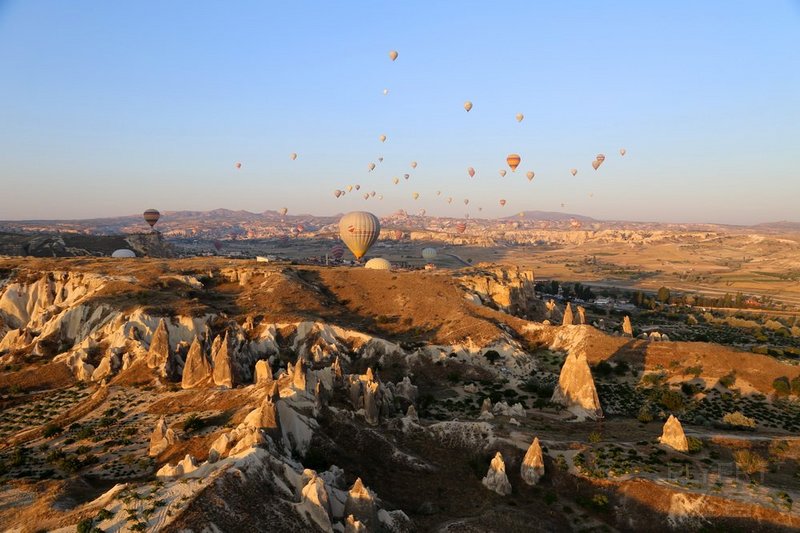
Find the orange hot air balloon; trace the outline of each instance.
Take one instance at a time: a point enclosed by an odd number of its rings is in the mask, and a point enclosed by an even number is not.
[[[466,223],[462,222],[460,222],[456,225],[456,229],[458,233],[464,233],[467,227]]]
[[[570,168],[570,173],[574,176],[576,176],[577,172],[578,172],[577,169],[573,168],[571,170]]]
[[[147,222],[152,229],[160,218],[160,212],[155,209],[147,209],[143,214],[143,219]]]
[[[472,109],[473,105],[471,101],[466,101],[464,104],[464,109],[468,112]]]
[[[475,169],[473,167],[469,167],[467,171],[470,177],[474,177],[476,173]]]
[[[501,199],[499,202],[500,206],[504,206],[506,205],[506,201],[505,199]]]
[[[517,113],[516,115],[516,119],[518,122],[522,122],[523,118],[524,120],[524,115],[521,113]]]
[[[416,200],[419,198],[419,193],[415,192],[412,195],[413,199]]]
[[[348,185],[347,190],[348,192],[352,192],[353,188],[353,186],[352,185]]]
[[[528,171],[526,175],[528,180],[530,181],[534,179],[535,173],[532,171]]]
[[[389,52],[389,56],[392,61],[394,61],[396,60],[398,56],[398,52],[394,50],[393,50]]]
[[[514,172],[520,163],[521,159],[519,155],[517,154],[511,154],[507,156],[507,163],[510,168],[511,168],[512,172]]]
[[[403,232],[399,230],[394,230],[394,236],[395,240],[401,240],[403,236]]]

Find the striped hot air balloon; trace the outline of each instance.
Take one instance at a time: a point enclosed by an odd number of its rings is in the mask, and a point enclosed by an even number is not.
[[[362,211],[356,211],[347,214],[342,217],[339,222],[339,227],[340,237],[357,259],[361,259],[376,241],[380,233],[380,223],[377,217],[371,213]]]
[[[520,163],[521,159],[519,155],[517,154],[509,154],[507,157],[507,163],[514,173],[516,169]]]
[[[456,229],[458,233],[463,234],[465,231],[467,227],[466,223],[462,222],[458,222],[460,223],[456,224]]]
[[[337,260],[340,260],[343,256],[344,252],[344,248],[341,244],[337,243],[331,249],[330,253],[333,258]]]
[[[160,218],[160,212],[155,209],[147,209],[143,214],[144,220],[149,224],[152,229]]]

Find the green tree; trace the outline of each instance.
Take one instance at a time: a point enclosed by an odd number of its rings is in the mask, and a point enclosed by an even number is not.
[[[663,286],[658,290],[657,295],[657,300],[662,303],[666,303],[669,301],[670,297],[670,290],[666,287]]]

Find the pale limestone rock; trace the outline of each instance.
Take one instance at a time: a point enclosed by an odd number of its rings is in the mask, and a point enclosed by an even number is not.
[[[624,335],[630,337],[634,336],[633,335],[633,331],[632,326],[630,319],[630,317],[626,315],[623,320],[622,330]]]
[[[662,436],[658,439],[662,445],[668,446],[678,451],[684,452],[688,452],[688,442],[680,422],[677,418],[672,415],[670,415],[663,427]]]
[[[584,325],[588,322],[586,322],[585,308],[582,306],[577,306],[578,316],[578,322],[580,325]]]
[[[573,312],[571,306],[569,302],[567,302],[563,316],[562,325],[573,325],[573,319],[574,321]]]
[[[340,361],[338,355],[334,360],[331,368],[333,375],[334,386],[341,385],[344,383],[344,376]]]
[[[345,526],[344,533],[366,533],[368,530],[366,526],[361,522],[356,519],[353,515],[348,515],[345,521]]]
[[[264,360],[258,360],[255,366],[255,380],[254,380],[256,384],[270,384],[274,379],[271,367],[268,361]]]
[[[307,378],[305,364],[303,358],[298,358],[293,370],[292,377],[292,387],[296,390],[305,392],[307,385]]]
[[[419,419],[417,411],[413,404],[409,406],[406,414],[406,418],[407,418],[413,422],[418,423],[419,423]]]
[[[602,410],[588,363],[584,354],[568,354],[560,374],[558,384],[554,391],[551,401],[564,406],[580,419],[590,418],[595,419],[603,417]]]
[[[195,337],[190,347],[183,370],[181,382],[181,388],[186,389],[193,388],[206,382],[212,374],[212,368],[203,351],[202,343]]]
[[[167,464],[157,471],[156,477],[164,479],[167,478],[177,478],[189,474],[197,469],[198,467],[193,457],[187,454],[184,459],[180,461],[174,466]]]
[[[149,456],[156,456],[165,450],[176,441],[174,431],[170,428],[168,428],[164,417],[162,416],[158,421],[151,435],[150,439]]]
[[[227,454],[233,443],[228,433],[222,433],[212,444],[209,450],[209,462],[213,463]]]
[[[366,527],[365,531],[373,531],[377,530],[378,524],[376,503],[373,495],[363,484],[360,478],[358,478],[348,493],[344,512],[345,516],[352,516]]]
[[[497,452],[491,463],[486,475],[482,480],[482,484],[487,488],[502,496],[510,494],[512,490],[511,486],[505,471],[505,466],[501,452]]]
[[[219,345],[219,349],[212,355],[213,363],[213,378],[215,385],[228,388],[233,388],[234,384],[232,358],[231,360],[229,337],[228,332],[226,332],[223,340]]]
[[[328,494],[323,479],[314,472],[309,470],[305,470],[311,473],[311,477],[308,482],[303,488],[301,492],[302,500],[310,504],[312,517],[317,524],[325,530],[330,530],[331,526],[330,517],[331,519],[331,507]]]
[[[363,404],[367,423],[374,426],[379,424],[379,407],[380,397],[379,399],[380,386],[378,382],[374,381],[369,381],[364,384],[363,393]]]
[[[165,368],[169,359],[170,349],[169,336],[165,320],[162,318],[159,322],[157,327],[152,336],[146,359],[148,368],[161,370]]]
[[[264,444],[266,442],[262,433],[258,428],[248,428],[245,433],[236,443],[229,452],[229,456],[235,456],[256,446]]]
[[[521,478],[529,485],[536,485],[545,472],[545,468],[542,451],[538,437],[535,437],[524,457],[521,467]]]
[[[405,376],[402,380],[395,385],[395,394],[396,396],[404,398],[413,403],[415,403],[417,399],[418,393],[418,386],[413,385],[409,377]]]
[[[490,398],[486,397],[483,401],[481,408],[481,411],[478,418],[480,420],[489,420],[494,418],[494,415],[492,413],[493,406]]]

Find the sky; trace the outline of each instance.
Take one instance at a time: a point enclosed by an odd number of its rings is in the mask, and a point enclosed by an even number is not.
[[[800,1],[792,1],[534,2],[403,1],[293,2],[0,0],[0,220],[84,218],[134,214],[152,206],[163,211],[226,208],[259,212],[286,207],[293,213],[332,214],[365,209],[383,216],[398,209],[444,216],[507,216],[523,210],[565,211],[603,219],[745,224],[800,219]],[[517,171],[500,177],[508,153],[518,153],[523,159]],[[336,199],[332,191],[358,184],[362,187]],[[596,172],[590,164],[599,152],[607,158]],[[372,191],[378,194],[366,201],[358,194]],[[468,99],[474,104],[469,114],[462,107]]]

